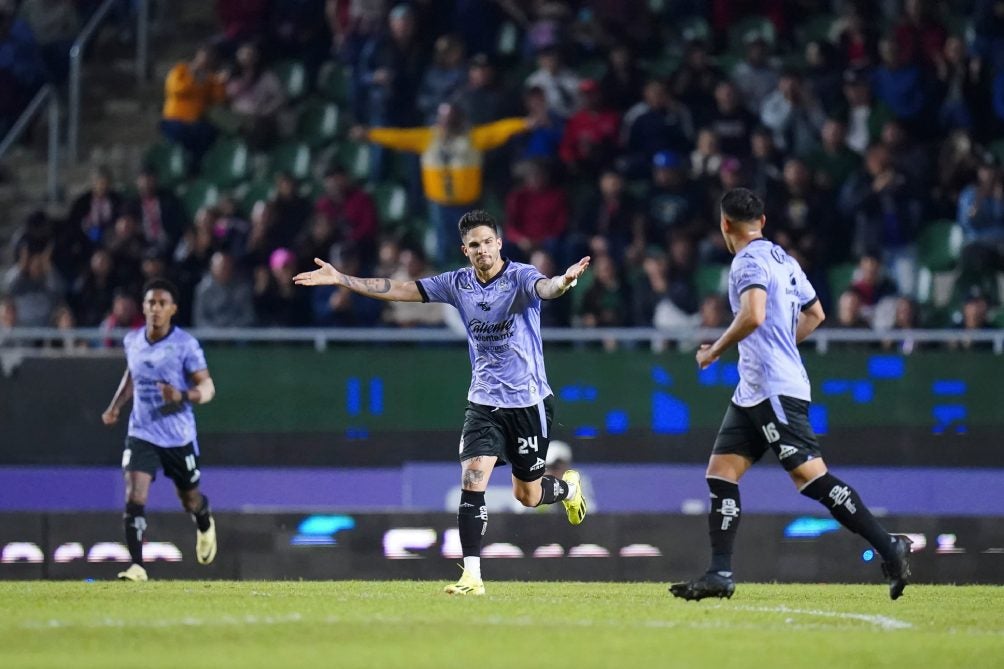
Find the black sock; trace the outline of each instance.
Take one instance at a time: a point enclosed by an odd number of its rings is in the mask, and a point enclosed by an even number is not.
[[[208,530],[210,526],[211,514],[208,497],[203,494],[200,505],[191,515],[200,532],[204,532]]]
[[[731,575],[732,569],[731,561],[733,552],[733,547],[740,519],[740,496],[738,484],[717,478],[706,478],[710,493],[710,508],[708,517],[709,533],[712,552],[710,571]]]
[[[127,545],[133,564],[143,565],[142,543],[143,535],[147,527],[145,516],[145,505],[127,502],[124,517],[124,526]]]
[[[552,504],[568,498],[569,488],[567,483],[551,475],[545,475],[541,477],[542,495],[539,505],[543,505]]]
[[[459,535],[464,557],[480,557],[481,540],[487,529],[487,508],[485,502],[485,492],[462,490],[461,499],[458,514]]]
[[[831,474],[827,473],[805,486],[800,492],[805,496],[820,502],[829,510],[832,516],[848,529],[864,538],[887,560],[893,557],[893,545],[891,535],[879,524],[853,488]]]

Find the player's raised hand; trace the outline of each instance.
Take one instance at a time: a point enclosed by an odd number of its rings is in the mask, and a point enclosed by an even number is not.
[[[702,344],[698,350],[695,357],[700,369],[705,369],[719,359],[719,355],[712,353],[710,344]]]
[[[332,285],[344,285],[343,275],[330,264],[315,257],[314,262],[318,265],[319,269],[308,272],[303,272],[298,274],[293,277],[294,284],[305,286]]]
[[[104,425],[109,426],[116,424],[119,417],[119,408],[113,406],[108,408],[106,411],[102,413],[101,418]]]
[[[572,284],[584,273],[590,262],[590,256],[586,256],[579,261],[568,268],[564,274],[565,284],[570,285]]]

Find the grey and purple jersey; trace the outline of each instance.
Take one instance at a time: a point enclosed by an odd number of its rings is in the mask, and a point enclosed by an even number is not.
[[[740,297],[745,291],[756,288],[765,290],[767,294],[765,322],[739,343],[739,382],[732,399],[735,404],[745,407],[753,406],[771,397],[783,395],[807,401],[811,401],[810,384],[796,345],[796,333],[799,314],[817,301],[816,292],[799,265],[779,246],[766,239],[755,239],[736,255],[732,262],[729,279],[729,301],[734,314],[740,309]]]
[[[192,443],[198,453],[194,412],[187,401],[175,406],[166,406],[157,384],[162,381],[184,391],[190,387],[189,377],[192,373],[207,369],[205,355],[198,341],[192,336],[178,327],[173,327],[167,336],[153,344],[147,340],[145,328],[132,331],[125,336],[124,345],[128,367],[133,385],[133,403],[127,434],[161,447],[179,447]]]
[[[416,281],[424,302],[440,302],[449,304],[458,309],[466,326],[472,370],[472,380],[468,396],[469,401],[494,407],[517,408],[532,406],[552,393],[546,378],[540,331],[540,298],[536,290],[536,282],[545,278],[534,266],[506,260],[500,272],[486,283],[480,282],[471,266]]]

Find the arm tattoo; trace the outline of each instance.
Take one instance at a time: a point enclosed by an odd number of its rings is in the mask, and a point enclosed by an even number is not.
[[[484,477],[484,472],[480,470],[466,469],[463,473],[463,486],[466,488],[472,486],[480,485]]]
[[[350,289],[375,294],[384,294],[389,292],[391,288],[391,281],[386,278],[379,278],[361,279],[346,275],[347,284]]]

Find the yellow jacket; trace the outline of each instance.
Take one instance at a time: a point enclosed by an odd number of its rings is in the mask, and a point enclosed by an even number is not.
[[[436,127],[404,128],[375,128],[368,130],[367,137],[371,142],[393,149],[421,154],[422,180],[425,194],[428,199],[441,205],[458,206],[476,203],[481,197],[483,174],[482,165],[484,152],[502,145],[513,136],[529,130],[529,125],[524,118],[509,118],[474,127],[461,134],[447,137]]]
[[[217,75],[211,75],[201,80],[196,80],[187,63],[179,63],[169,71],[165,84],[165,101],[163,109],[163,119],[190,122],[199,121],[210,106],[225,101],[225,87]]]

